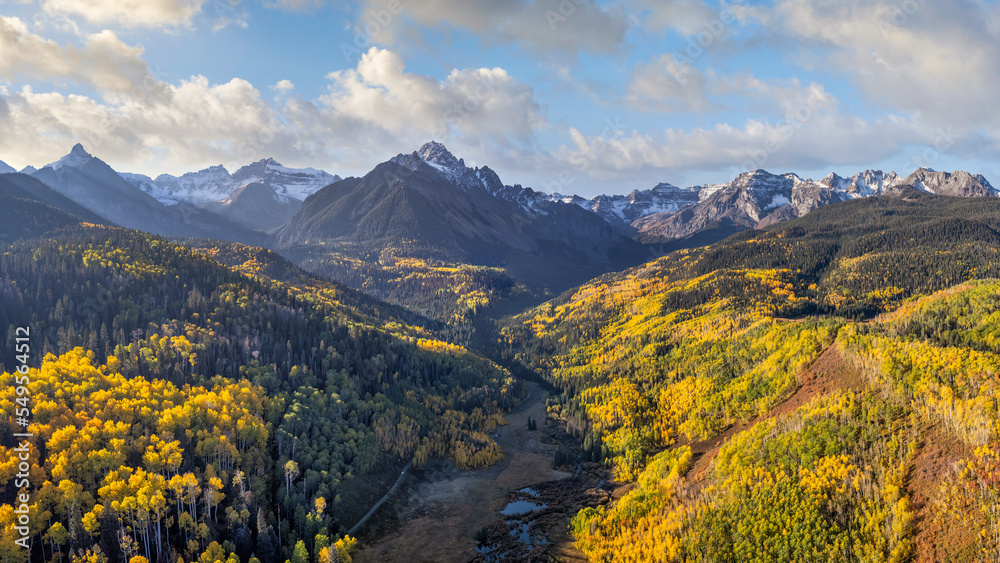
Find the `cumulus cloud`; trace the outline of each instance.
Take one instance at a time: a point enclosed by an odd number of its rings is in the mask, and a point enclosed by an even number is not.
[[[275,84],[272,88],[282,93],[286,93],[294,90],[295,86],[290,80],[284,79]]]
[[[574,54],[579,52],[612,53],[620,50],[630,27],[628,15],[622,7],[603,8],[592,0],[483,0],[476,2],[461,0],[365,0],[360,16],[360,29],[370,25],[367,35],[374,39],[390,43],[403,34],[402,26],[396,23],[400,18],[413,21],[424,26],[436,26],[456,28],[474,33],[488,42],[521,43],[531,49],[536,56],[552,52]]]
[[[126,27],[142,27],[149,28],[183,26],[190,24],[194,16],[200,13],[207,0],[42,0],[42,7],[49,14],[81,17],[91,23],[101,25],[117,24]],[[237,2],[237,0],[222,0],[223,3],[227,1]]]
[[[206,77],[196,76],[176,84],[156,82],[160,96],[113,96],[103,100],[51,92],[39,93],[27,85],[16,91],[0,89],[0,147],[6,161],[23,165],[50,162],[61,156],[73,143],[81,140],[90,151],[120,167],[154,162],[175,172],[217,163],[240,164],[270,156],[289,164],[328,166],[336,170],[363,170],[395,153],[413,150],[432,137],[459,146],[507,146],[530,143],[534,130],[545,125],[531,88],[523,85],[501,68],[455,70],[443,80],[407,72],[399,54],[372,48],[355,69],[331,73],[328,93],[313,101],[294,97],[267,101],[251,83],[238,78],[223,84],[212,84]]]
[[[355,163],[366,160],[370,164],[372,155],[412,150],[427,140],[433,138],[460,147],[487,143],[497,147],[530,143],[536,129],[547,126],[532,88],[517,81],[501,68],[454,70],[442,80],[407,72],[402,56],[391,51],[373,48],[363,56],[356,69],[330,73],[328,93],[314,101],[291,99],[282,111],[291,126],[302,135],[298,145],[305,151],[315,150],[312,139],[318,144],[333,135],[346,141],[337,151]]]
[[[856,85],[870,101],[893,110],[917,113],[939,126],[974,126],[985,121],[997,122],[1000,117],[993,93],[1000,89],[1000,35],[997,24],[1000,8],[994,3],[975,0],[957,0],[953,2],[915,2],[896,5],[870,0],[783,0],[776,5],[774,23],[783,33],[804,43],[822,43],[826,53],[824,62],[828,67],[849,74]]]
[[[701,112],[715,107],[709,99],[709,79],[702,70],[686,62],[673,54],[666,54],[656,57],[648,63],[640,64],[633,70],[627,92],[626,101],[635,108],[662,112]]]
[[[15,161],[37,165],[57,159],[74,142],[83,142],[88,149],[111,162],[130,163],[161,156],[166,165],[231,161],[234,157],[255,155],[257,148],[263,147],[261,131],[280,131],[279,124],[270,107],[248,82],[237,79],[225,84],[211,85],[204,77],[195,77],[176,86],[164,85],[170,94],[162,99],[130,98],[114,103],[104,102],[80,95],[67,95],[51,92],[37,93],[27,85],[19,91],[3,95],[8,112],[0,117],[0,128],[10,133],[0,138],[0,153]],[[268,141],[285,142],[289,139],[274,135]]]
[[[543,120],[532,88],[518,82],[502,68],[454,70],[441,82],[430,77],[406,72],[404,61],[398,53],[372,47],[362,58],[356,69],[330,73],[330,93],[319,100],[325,115],[336,121],[355,120],[369,122],[391,134],[404,134],[409,131],[416,135],[436,134],[440,138],[452,133],[493,137],[497,139],[512,138],[527,141]]]
[[[105,31],[87,36],[82,47],[62,45],[32,33],[21,19],[0,16],[0,78],[10,79],[72,81],[92,86],[100,91],[132,94],[138,89],[155,85],[143,56],[143,48],[126,45],[112,31]]]
[[[680,173],[690,170],[717,170],[766,168],[775,171],[811,169],[856,164],[863,165],[896,155],[904,147],[915,142],[933,142],[934,131],[919,126],[909,119],[891,115],[882,119],[866,120],[838,112],[830,95],[815,86],[801,90],[799,100],[788,99],[787,113],[783,118],[770,121],[749,119],[741,127],[723,123],[711,127],[687,130],[667,129],[660,135],[618,129],[598,135],[586,135],[574,128],[569,129],[571,144],[556,151],[554,156],[566,165],[581,167],[595,178],[614,178],[623,172],[655,169],[665,173]]]

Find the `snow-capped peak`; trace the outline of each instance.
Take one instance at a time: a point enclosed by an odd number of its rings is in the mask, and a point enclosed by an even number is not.
[[[820,181],[820,184],[827,186],[836,191],[842,191],[851,183],[846,179],[841,177],[835,173],[831,173]]]
[[[57,161],[46,166],[54,170],[58,170],[62,168],[74,168],[82,166],[84,163],[93,158],[84,148],[79,142],[72,148],[71,152]]]
[[[919,190],[939,195],[968,197],[969,196],[995,196],[1000,195],[1000,191],[995,188],[980,174],[973,174],[960,170],[951,173],[945,172],[938,172],[928,168],[920,168],[904,180]]]
[[[120,174],[128,181],[162,202],[171,205],[183,202],[201,205],[224,201],[246,185],[260,183],[270,187],[274,192],[277,201],[302,200],[325,186],[337,181],[342,178],[313,168],[297,169],[285,167],[272,158],[266,158],[240,168],[231,175],[223,165],[217,165],[195,172],[187,173],[179,177],[163,174],[153,180],[146,176],[135,174]]]
[[[880,170],[873,170],[869,169],[846,178],[833,173],[821,180],[819,184],[851,198],[862,198],[882,194],[886,190],[902,183],[902,179],[893,172],[885,173]]]
[[[465,163],[464,159],[455,157],[443,144],[432,141],[425,144],[419,149],[408,155],[400,154],[390,159],[391,162],[412,170],[416,170],[425,165],[435,170],[448,182],[464,190],[477,189],[484,189],[495,196],[507,198],[498,194],[506,189],[495,172],[487,167],[469,168]]]
[[[456,159],[454,155],[442,144],[435,141],[430,141],[422,146],[416,153],[423,161],[449,169],[460,169],[465,167],[464,159]]]

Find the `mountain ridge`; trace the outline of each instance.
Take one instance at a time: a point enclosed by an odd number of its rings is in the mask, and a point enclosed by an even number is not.
[[[691,236],[713,224],[723,225],[730,231],[762,227],[786,220],[803,216],[816,208],[853,199],[881,196],[899,196],[901,187],[912,186],[918,190],[935,195],[961,197],[997,197],[1000,193],[981,175],[957,171],[953,173],[941,172],[921,168],[903,179],[894,172],[888,174],[878,170],[867,170],[845,179],[834,173],[817,182],[810,179],[804,180],[792,173],[777,175],[761,169],[742,173],[734,180],[718,187],[706,198],[677,212],[652,214],[632,222],[638,240],[649,243],[664,242]]]
[[[528,207],[497,196],[505,188],[498,175],[487,167],[469,168],[439,143],[429,143],[409,154],[400,154],[380,164],[361,178],[348,178],[328,186],[306,199],[300,211],[275,233],[277,247],[289,250],[297,247],[333,243],[356,253],[396,251],[411,255],[486,266],[505,266],[514,277],[545,285],[564,286],[569,279],[585,279],[634,262],[646,255],[639,244],[615,232],[604,220],[578,207],[560,202],[538,202]]]
[[[234,192],[250,183],[262,183],[270,186],[279,198],[303,200],[320,188],[342,178],[314,168],[295,169],[285,167],[272,158],[266,158],[241,167],[231,174],[224,166],[218,165],[177,176],[163,173],[154,179],[143,174],[121,173],[123,178],[165,204],[172,205],[179,203],[202,205],[220,202],[231,196]]]
[[[726,232],[765,225],[802,215],[819,206],[855,198],[891,195],[898,186],[908,184],[928,193],[960,197],[1000,195],[984,176],[963,171],[942,172],[921,168],[906,176],[869,169],[844,178],[833,172],[817,182],[791,173],[775,174],[762,170],[744,172],[728,182],[680,187],[666,182],[647,189],[634,189],[627,194],[601,194],[591,197],[541,192],[518,184],[506,185],[489,166],[469,167],[442,144],[432,140],[408,154],[400,154],[388,160],[415,172],[421,165],[430,167],[464,190],[483,189],[494,197],[520,206],[525,211],[544,214],[548,205],[554,202],[573,204],[598,215],[621,234],[646,243],[660,243],[686,238],[714,224]],[[314,168],[290,169],[269,157],[244,166],[231,174],[221,164],[178,176],[162,174],[153,179],[141,174],[119,173],[128,182],[167,206],[185,203],[206,208],[246,228],[267,231],[278,227],[293,216],[307,196],[343,178]],[[47,166],[54,169],[83,163],[91,156],[78,144],[69,154]],[[770,202],[746,190],[774,190]],[[260,186],[242,191],[250,183],[267,185],[272,193],[264,194]],[[248,191],[254,194],[253,203],[239,201]],[[37,173],[31,166],[24,171]]]
[[[122,226],[168,236],[204,237],[221,238],[237,242],[261,244],[263,235],[236,224],[223,217],[187,204],[167,206],[123,178],[105,162],[87,152],[81,144],[77,144],[66,156],[37,170],[31,176],[46,186],[112,223]]]

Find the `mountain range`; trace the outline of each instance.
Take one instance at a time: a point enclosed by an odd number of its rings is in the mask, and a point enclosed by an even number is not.
[[[92,220],[75,211],[69,212],[86,220],[137,229],[168,236],[201,237],[223,239],[252,244],[264,244],[264,235],[258,231],[245,228],[217,214],[186,204],[167,206],[126,181],[106,163],[88,153],[81,145],[77,144],[66,156],[29,174],[19,173],[4,174],[8,181],[22,186],[21,197],[31,197],[34,201],[52,206],[51,198],[46,192],[52,191],[86,210],[97,220]],[[66,211],[66,205],[55,205],[56,208]]]
[[[340,179],[340,177],[314,168],[296,169],[285,167],[269,157],[240,168],[231,175],[222,164],[195,172],[186,173],[179,177],[163,174],[153,179],[146,175],[125,173],[120,174],[127,180],[163,203],[170,204],[182,203],[203,204],[222,201],[239,189],[251,183],[261,183],[270,186],[279,198],[303,200],[322,187]]]
[[[720,240],[729,234],[742,230],[762,227],[782,221],[803,216],[818,207],[859,198],[898,195],[900,186],[911,186],[921,191],[937,195],[965,197],[986,196],[996,197],[1000,192],[982,176],[961,171],[950,173],[921,168],[904,178],[892,173],[868,170],[845,179],[833,173],[820,181],[804,180],[794,174],[775,175],[759,169],[741,174],[731,182],[723,185],[688,189],[702,194],[711,189],[710,194],[678,212],[664,212],[648,215],[630,223],[637,233],[636,238],[644,242],[664,242],[688,237],[707,229],[718,229]]]
[[[415,172],[417,160],[436,170],[445,181],[466,191],[480,188],[494,198],[518,205],[526,212],[546,214],[555,202],[572,204],[596,214],[620,233],[643,242],[663,242],[688,237],[707,228],[733,232],[801,216],[818,207],[855,198],[889,195],[900,185],[911,185],[925,192],[948,196],[997,196],[1000,192],[981,175],[958,171],[951,173],[922,168],[905,177],[876,170],[867,170],[845,178],[832,173],[818,182],[789,173],[777,175],[763,170],[744,172],[728,183],[679,187],[665,182],[647,190],[634,190],[626,195],[600,195],[587,199],[577,195],[549,194],[516,184],[505,185],[490,167],[469,168],[442,144],[432,141],[410,154],[396,156],[389,160]],[[240,168],[231,174],[221,165],[177,176],[165,174],[152,178],[141,174],[121,173],[117,175],[147,195],[167,206],[189,205],[209,211],[247,229],[266,231],[285,225],[296,214],[304,200],[326,186],[340,181],[342,177],[313,168],[296,169],[285,167],[269,157]],[[76,191],[76,196],[86,201],[89,191],[59,180],[59,170],[82,170],[92,158],[79,144],[65,157],[39,171],[29,166],[21,172],[64,186],[67,191]],[[132,191],[119,189],[122,202],[150,201]],[[0,173],[16,172],[14,168],[0,162]],[[89,209],[110,203],[90,200]]]
[[[188,204],[208,209],[246,228],[262,230],[270,230],[286,222],[299,208],[304,199],[326,185],[342,179],[324,171],[311,168],[301,169],[287,168],[269,157],[242,167],[232,175],[221,165],[185,174],[179,177],[163,174],[154,179],[140,174],[122,173],[122,177],[134,186],[167,205]]]
[[[903,194],[904,185],[934,195],[969,197],[1000,194],[983,176],[960,171],[949,173],[922,168],[905,177],[871,169],[846,178],[832,174],[818,181],[760,170],[744,172],[728,183],[683,188],[664,183],[624,195],[601,195],[591,198],[544,193],[516,184],[505,184],[489,166],[469,167],[442,144],[431,141],[415,151],[390,158],[362,177],[342,178],[314,168],[293,169],[267,158],[242,167],[231,174],[221,165],[175,177],[119,173],[77,144],[68,155],[38,170],[27,168],[23,172],[104,222],[170,236],[216,238],[276,248],[317,273],[335,275],[320,265],[331,256],[374,263],[389,255],[502,268],[516,280],[538,287],[564,289],[601,274],[635,265],[658,251],[709,244],[743,230],[758,228],[802,216],[819,207],[854,199]],[[1,166],[22,187],[30,184],[9,166]]]
[[[588,279],[607,271],[632,266],[648,256],[640,244],[618,233],[601,218],[576,206],[556,201],[539,201],[528,207],[496,195],[505,189],[497,174],[487,167],[469,168],[440,144],[430,143],[410,154],[399,154],[360,178],[350,178],[334,183],[306,199],[300,211],[276,232],[275,246],[288,251],[320,245],[327,249],[329,245],[357,256],[376,254],[389,250],[406,255],[452,262],[504,267],[514,278],[534,284],[563,288],[578,280]]]
[[[689,237],[708,228],[723,234],[758,227],[801,216],[818,207],[847,200],[882,195],[893,195],[899,186],[911,185],[919,190],[936,195],[964,197],[1000,195],[1000,191],[995,188],[981,175],[959,171],[951,173],[922,168],[905,177],[876,170],[867,170],[846,178],[832,174],[818,181],[803,179],[792,173],[776,175],[761,169],[742,173],[728,183],[680,188],[664,182],[648,190],[635,190],[627,195],[600,195],[587,199],[576,195],[548,194],[517,186],[507,187],[501,196],[531,206],[542,201],[560,201],[574,204],[596,213],[621,232],[643,242],[664,242]]]

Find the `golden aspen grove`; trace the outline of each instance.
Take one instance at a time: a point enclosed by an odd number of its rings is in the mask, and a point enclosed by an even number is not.
[[[345,287],[311,277],[270,252],[233,245],[187,247],[136,231],[85,225],[58,237],[14,242],[0,254],[2,315],[8,326],[31,326],[41,362],[28,373],[34,413],[28,431],[39,458],[31,473],[31,552],[13,545],[16,518],[9,504],[2,509],[3,561],[27,562],[32,557],[81,561],[349,561],[355,541],[344,532],[362,514],[342,501],[343,489],[381,465],[412,461],[418,466],[437,456],[452,460],[460,468],[486,467],[502,455],[489,435],[520,397],[520,383],[491,361],[456,344],[439,341],[431,326],[406,310],[385,305]],[[4,425],[10,435],[17,401],[14,370],[2,374]],[[12,443],[5,443],[0,481],[11,493],[17,468]],[[4,365],[15,366],[13,356],[4,356]]]
[[[1000,552],[997,377],[1000,372],[1000,281],[997,204],[918,196],[901,200],[859,201],[817,210],[802,219],[736,235],[709,247],[679,251],[623,273],[607,275],[506,322],[498,343],[507,355],[541,371],[563,394],[549,407],[550,415],[566,422],[586,439],[582,460],[605,464],[622,484],[620,499],[578,511],[571,524],[576,547],[591,561],[801,561],[996,561]]]

